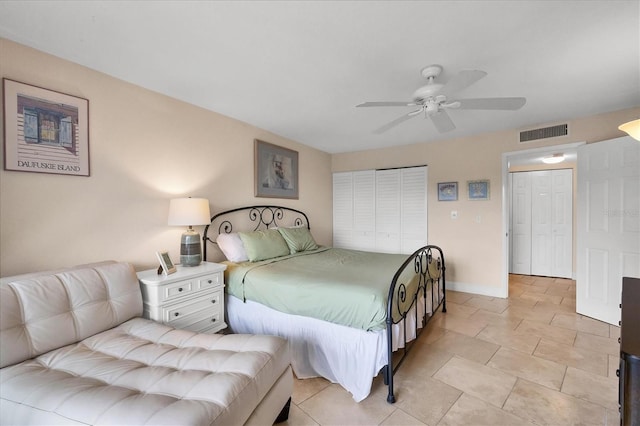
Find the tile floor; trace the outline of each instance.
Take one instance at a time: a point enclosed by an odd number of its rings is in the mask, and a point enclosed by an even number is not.
[[[575,313],[575,280],[511,275],[510,280],[510,298],[502,299],[457,292],[447,292],[447,314],[437,313],[396,375],[395,384],[396,404],[386,403],[387,390],[380,377],[375,378],[371,395],[359,404],[341,387],[322,379],[295,380],[289,421],[282,424],[297,425],[614,425],[619,425],[617,398],[618,341],[619,328]]]

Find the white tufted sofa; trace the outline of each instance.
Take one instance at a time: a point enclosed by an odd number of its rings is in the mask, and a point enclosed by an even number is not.
[[[201,334],[175,329],[141,318],[143,307],[140,289],[133,266],[125,263],[106,262],[55,271],[0,279],[0,425],[33,424],[210,425],[269,424],[286,419],[293,384],[287,341],[274,336]]]

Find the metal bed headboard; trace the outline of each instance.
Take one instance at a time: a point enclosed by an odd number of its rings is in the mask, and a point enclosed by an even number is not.
[[[236,208],[220,212],[212,216],[210,223],[205,227],[203,237],[203,260],[207,261],[207,241],[216,245],[216,239],[219,234],[234,232],[234,224],[241,223],[246,226],[238,230],[243,231],[247,231],[272,228],[280,226],[305,226],[310,230],[310,225],[308,217],[305,213],[299,210],[283,206],[269,205],[256,205]],[[212,232],[211,237],[208,232]]]

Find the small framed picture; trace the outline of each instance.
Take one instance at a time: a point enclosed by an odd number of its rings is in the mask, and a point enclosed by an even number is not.
[[[474,180],[467,182],[468,190],[468,196],[469,200],[488,200],[490,195],[490,180]]]
[[[158,272],[160,274],[168,275],[176,272],[177,268],[173,263],[167,251],[161,252],[155,252],[161,265]]]
[[[438,185],[438,201],[457,201],[458,197],[458,182],[439,182]]]

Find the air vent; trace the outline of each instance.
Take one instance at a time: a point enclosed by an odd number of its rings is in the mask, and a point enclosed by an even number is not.
[[[542,139],[555,137],[564,136],[568,135],[568,124],[561,124],[561,125],[524,131],[520,132],[520,142],[525,142]]]

